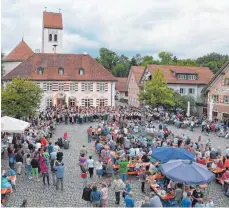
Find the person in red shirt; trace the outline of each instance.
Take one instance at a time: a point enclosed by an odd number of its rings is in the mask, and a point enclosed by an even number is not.
[[[205,158],[201,158],[197,160],[197,163],[201,164],[206,166],[207,163],[206,162],[204,159]]]
[[[218,168],[223,169],[224,167],[222,160],[218,160],[217,165]]]
[[[47,145],[47,140],[43,137],[41,140],[41,145],[44,147],[48,146]]]
[[[228,155],[224,163],[224,168],[229,168],[229,157]]]
[[[224,190],[224,181],[229,180],[229,169],[228,167],[225,173],[223,173],[222,178],[222,186]]]
[[[88,143],[91,143],[92,137],[92,126],[91,126],[87,129],[88,139]]]
[[[211,126],[212,133],[213,132],[215,132],[216,128],[214,122]]]

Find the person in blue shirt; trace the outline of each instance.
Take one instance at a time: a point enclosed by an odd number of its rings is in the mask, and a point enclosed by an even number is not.
[[[192,193],[188,192],[186,197],[184,199],[183,197],[182,203],[182,207],[191,207],[192,205],[191,194]]]
[[[60,163],[59,161],[56,161],[55,166],[54,164],[53,168],[56,169],[56,175],[57,181],[56,186],[56,190],[59,190],[59,183],[61,183],[61,191],[63,191],[63,187],[64,171],[64,163]]]
[[[97,142],[96,148],[99,153],[100,153],[101,150],[103,146],[100,142],[98,144]]]
[[[102,194],[98,191],[96,186],[93,186],[92,189],[91,196],[90,194],[90,199],[92,203],[93,207],[100,207],[101,195]]]
[[[124,183],[126,184],[123,192],[123,198],[125,198],[125,196],[131,192],[131,186],[128,180]]]
[[[134,207],[134,199],[132,197],[133,195],[131,191],[130,193],[125,196],[125,199],[126,207]]]
[[[10,189],[12,193],[12,187],[9,181],[10,180],[9,177],[5,176],[7,175],[5,173],[3,176],[2,174],[1,181],[1,189],[5,188],[6,189]]]
[[[53,147],[52,143],[50,141],[49,144],[47,148],[49,154],[51,154],[52,153],[54,148]]]

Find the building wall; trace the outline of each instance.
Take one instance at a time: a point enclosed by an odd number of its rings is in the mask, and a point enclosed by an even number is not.
[[[5,62],[3,63],[4,69],[4,73],[5,71],[4,75],[5,75],[11,71],[15,68],[21,63],[23,62]]]
[[[42,37],[43,38],[42,43],[42,53],[54,53],[55,51],[53,45],[57,45],[56,48],[56,53],[62,53],[63,36],[63,30],[59,29],[55,29],[43,28],[43,32]],[[52,41],[49,41],[49,34],[52,34]],[[57,41],[58,42],[54,41],[54,35],[57,34]]]
[[[211,99],[214,99],[214,96],[218,96],[218,101],[214,101],[213,108],[213,114],[212,112],[213,118],[224,119],[225,116],[228,116],[226,115],[227,113],[229,117],[229,102],[226,102],[225,100],[225,96],[228,96],[229,98],[229,85],[226,85],[225,80],[227,77],[229,80],[229,66],[228,66],[225,71],[225,72],[224,76],[223,74],[219,75],[219,76],[214,84],[213,84],[208,93],[208,113],[209,115],[210,107],[210,103]]]
[[[96,99],[107,99],[107,106],[115,106],[115,82],[107,82],[108,84],[108,91],[97,91],[96,87],[96,83],[98,82],[92,82],[93,84],[93,91],[82,91],[81,84],[83,82],[78,82],[78,91],[69,91],[71,90],[65,91],[44,91],[43,94],[40,108],[42,109],[46,108],[47,104],[47,100],[48,98],[52,98],[52,103],[53,105],[57,105],[57,97],[60,92],[64,94],[65,96],[65,101],[68,105],[68,100],[71,96],[72,97],[76,98],[76,105],[78,106],[82,106],[82,99],[93,99],[93,106],[97,106],[98,104],[96,101]],[[48,82],[36,82],[41,88],[42,89],[43,89],[45,84],[50,83]],[[65,83],[67,82],[63,82],[61,83]]]
[[[128,90],[128,103],[130,106],[139,107],[140,107],[140,102],[138,100],[138,95],[140,91],[139,87],[133,74],[134,73],[130,73],[129,77]]]
[[[183,88],[184,89],[184,93],[181,95],[190,95],[194,97],[197,102],[198,99],[201,95],[201,91],[204,87],[206,85],[196,85],[180,84],[168,84],[168,87],[179,93],[180,93],[180,88]],[[189,90],[190,88],[195,89],[193,94],[189,94]]]

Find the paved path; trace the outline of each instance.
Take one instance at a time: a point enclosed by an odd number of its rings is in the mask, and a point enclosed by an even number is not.
[[[82,179],[80,177],[80,170],[77,164],[80,150],[83,144],[88,146],[89,151],[88,155],[92,155],[94,159],[98,158],[93,149],[92,144],[87,144],[86,130],[90,124],[76,125],[63,125],[57,126],[57,129],[53,137],[52,141],[56,141],[58,137],[62,137],[65,131],[67,130],[69,134],[70,140],[70,150],[63,150],[64,156],[63,162],[65,163],[64,191],[57,191],[53,185],[48,186],[44,186],[42,180],[40,182],[30,181],[22,174],[21,176],[17,176],[16,186],[17,188],[17,192],[10,194],[7,205],[11,207],[20,206],[23,200],[27,198],[29,206],[38,207],[86,207],[86,203],[81,199],[82,195],[83,185]],[[229,203],[229,199],[222,194],[220,185],[213,183],[210,188],[210,194],[215,200],[216,206],[222,206],[226,207]],[[131,176],[127,179],[131,180],[132,188],[136,201],[144,199],[144,195],[140,192],[140,182],[134,177]],[[171,130],[177,133],[185,132],[187,134],[192,138],[196,138],[200,135],[195,131],[194,133],[184,130],[178,130],[171,126]],[[219,145],[223,147],[229,140],[215,138],[211,136],[213,144],[217,146]],[[114,208],[115,204],[115,197],[113,192],[109,190],[109,206]],[[2,162],[3,167],[7,166],[8,161],[3,159]],[[97,123],[93,123],[92,126],[96,128]],[[123,199],[121,206],[124,206]],[[202,138],[206,139],[205,137]]]

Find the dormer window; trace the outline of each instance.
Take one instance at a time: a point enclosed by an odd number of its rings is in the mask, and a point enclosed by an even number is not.
[[[40,75],[42,75],[44,73],[44,69],[40,67],[40,68],[37,69],[37,73]]]
[[[64,69],[63,68],[59,68],[58,70],[58,74],[61,75],[65,74],[64,73]]]
[[[188,75],[188,80],[196,80],[197,78],[197,76],[195,75]]]
[[[186,75],[184,74],[178,74],[177,78],[183,80],[187,79],[186,78]]]
[[[84,70],[85,69],[81,68],[79,70],[79,75],[82,76],[84,75]]]

